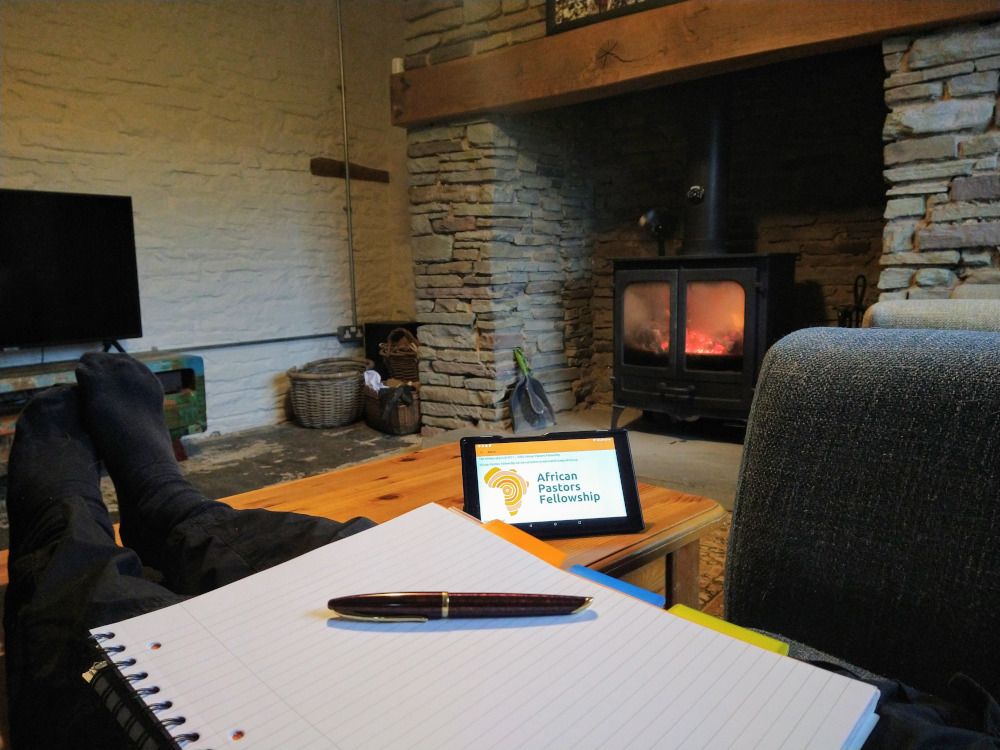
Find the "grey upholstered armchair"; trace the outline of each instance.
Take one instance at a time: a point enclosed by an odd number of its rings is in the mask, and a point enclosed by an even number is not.
[[[940,695],[952,673],[963,672],[1000,697],[1000,333],[866,328],[803,330],[778,341],[765,359],[749,421],[727,560],[725,614],[732,622],[777,633],[829,653],[871,671]]]

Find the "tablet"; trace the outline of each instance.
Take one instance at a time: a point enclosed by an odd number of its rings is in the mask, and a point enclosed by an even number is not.
[[[530,437],[471,437],[460,440],[465,511],[485,522],[499,519],[540,538],[626,533],[643,531],[644,526],[627,434],[624,430],[567,432]]]

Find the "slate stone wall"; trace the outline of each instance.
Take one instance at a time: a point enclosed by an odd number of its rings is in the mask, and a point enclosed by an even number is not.
[[[997,106],[1000,75],[1000,22],[956,28],[914,38],[895,38],[882,43],[886,67],[885,100],[890,110],[884,123],[884,176],[888,185],[880,280],[881,299],[918,299],[957,297],[1000,298],[1000,111]]]
[[[567,124],[558,118],[544,115],[521,118],[496,118],[410,131],[409,141],[410,195],[420,348],[421,407],[425,433],[476,425],[485,430],[511,423],[507,400],[515,375],[513,347],[522,347],[557,412],[575,407],[583,388],[583,369],[590,360],[592,329],[589,306],[591,275],[587,231],[592,214],[587,184],[580,178],[566,137]]]
[[[410,69],[483,53],[545,36],[545,0],[405,0],[404,15],[408,23],[405,46],[405,68]]]

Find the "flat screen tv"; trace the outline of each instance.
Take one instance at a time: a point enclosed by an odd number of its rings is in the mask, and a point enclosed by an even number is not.
[[[0,189],[0,348],[22,348],[85,342],[110,342],[142,335],[131,197],[6,189]]]

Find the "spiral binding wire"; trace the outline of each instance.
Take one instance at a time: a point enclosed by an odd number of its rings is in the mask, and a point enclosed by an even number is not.
[[[159,693],[161,688],[157,685],[141,686],[135,684],[150,677],[147,672],[141,671],[126,674],[124,670],[133,667],[137,664],[137,659],[130,657],[122,659],[110,661],[135,695],[142,698]],[[173,702],[168,699],[150,704],[143,704],[146,709],[150,711],[156,721],[168,732],[186,723],[186,717],[179,715],[160,718],[157,714],[173,707]],[[126,645],[105,643],[117,637],[113,631],[92,634],[91,639],[106,655],[122,653],[126,649]],[[139,721],[139,717],[133,712],[129,712],[127,718],[119,716],[125,705],[120,705],[112,710],[115,718],[129,736]],[[171,739],[180,747],[200,739],[200,733],[191,731],[178,734],[170,734]],[[109,681],[102,690],[98,691],[100,699],[110,707],[108,699],[114,691],[114,687]]]

